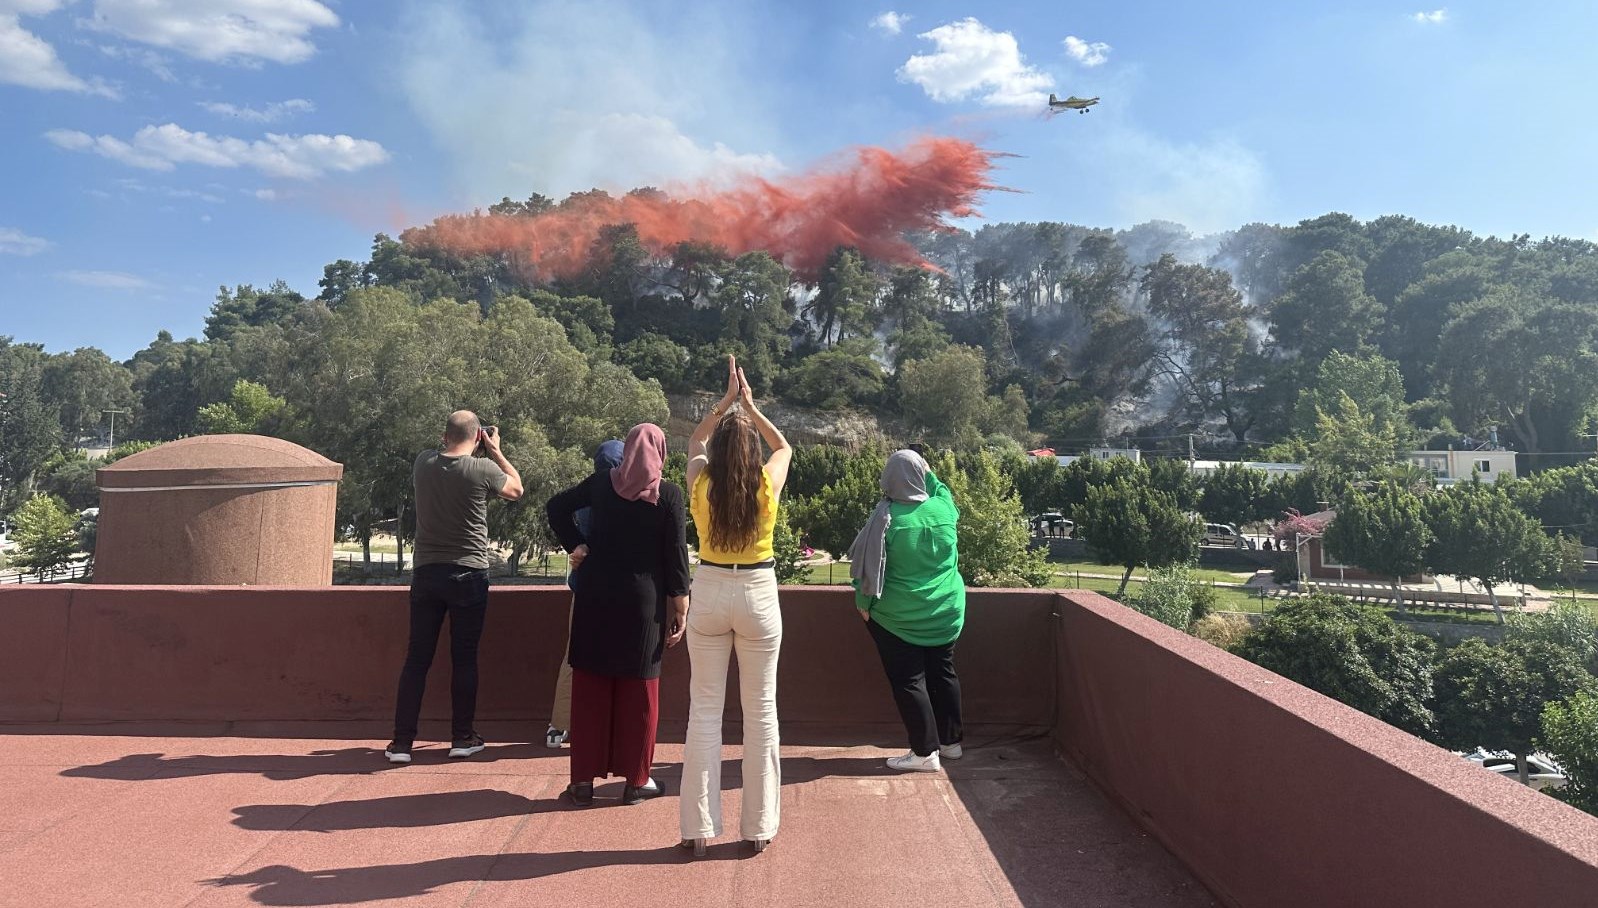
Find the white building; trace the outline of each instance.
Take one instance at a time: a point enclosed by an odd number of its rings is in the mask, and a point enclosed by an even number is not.
[[[1265,472],[1272,481],[1286,475],[1299,473],[1306,469],[1304,464],[1273,462],[1241,462],[1206,460],[1196,460],[1191,462],[1191,471],[1200,476],[1206,476],[1225,465],[1240,466]]]
[[[1094,447],[1089,449],[1088,453],[1084,455],[1058,455],[1054,453],[1052,448],[1043,448],[1029,451],[1028,455],[1034,457],[1053,455],[1062,468],[1084,457],[1100,460],[1107,460],[1117,457],[1124,457],[1134,462],[1141,462],[1141,449],[1130,448]]]
[[[1518,478],[1516,452],[1503,450],[1444,450],[1440,451],[1413,451],[1406,457],[1410,463],[1431,471],[1442,487],[1462,481],[1469,481],[1473,474],[1479,474],[1483,482],[1494,482],[1501,478]],[[1265,472],[1271,481],[1307,470],[1304,464],[1280,462],[1196,460],[1190,462],[1191,471],[1199,476],[1207,476],[1225,465],[1240,466]],[[1137,449],[1094,447],[1084,455],[1054,455],[1061,466],[1066,466],[1082,457],[1104,460],[1116,457],[1126,457],[1136,462],[1141,462],[1141,451]],[[1031,452],[1035,456],[1048,456],[1049,448]]]
[[[1118,457],[1124,457],[1134,462],[1141,462],[1141,449],[1130,448],[1094,447],[1089,449],[1087,456],[1097,459],[1106,460]]]
[[[1412,451],[1408,458],[1410,463],[1431,471],[1440,485],[1451,485],[1457,482],[1470,480],[1473,474],[1478,474],[1483,482],[1492,483],[1503,477],[1513,479],[1517,477],[1516,452],[1500,450],[1473,450],[1461,451],[1451,449],[1443,451]]]

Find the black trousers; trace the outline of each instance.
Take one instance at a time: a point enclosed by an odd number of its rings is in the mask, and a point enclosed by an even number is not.
[[[895,702],[907,731],[911,750],[919,756],[927,756],[943,745],[959,743],[963,737],[960,688],[953,662],[954,643],[930,647],[910,644],[871,620],[867,625],[875,642],[891,687]]]
[[[406,659],[400,675],[396,702],[394,740],[402,744],[414,743],[427,677],[446,615],[450,622],[452,741],[466,740],[473,735],[478,684],[478,648],[483,629],[488,596],[488,571],[450,564],[429,564],[415,568],[410,591],[410,635]]]

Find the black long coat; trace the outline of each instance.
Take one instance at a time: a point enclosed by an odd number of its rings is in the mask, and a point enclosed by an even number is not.
[[[554,496],[545,507],[551,528],[567,552],[586,542],[590,551],[573,578],[575,593],[568,662],[575,668],[605,676],[642,679],[659,678],[669,596],[687,595],[689,583],[684,497],[681,487],[662,481],[658,504],[624,499],[615,492],[608,471],[593,474],[578,485]],[[587,537],[578,529],[573,516],[583,507],[591,508]]]

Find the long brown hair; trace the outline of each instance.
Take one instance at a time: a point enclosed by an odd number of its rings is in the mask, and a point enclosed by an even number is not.
[[[756,542],[760,512],[760,491],[763,475],[759,438],[751,421],[740,409],[731,409],[721,417],[708,443],[707,454],[708,497],[711,519],[709,544],[720,551],[738,551]]]

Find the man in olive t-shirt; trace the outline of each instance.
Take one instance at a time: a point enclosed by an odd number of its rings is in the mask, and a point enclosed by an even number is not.
[[[489,553],[486,506],[490,495],[516,501],[523,491],[520,475],[502,454],[497,429],[483,426],[473,412],[462,410],[449,415],[441,449],[422,452],[413,465],[416,523],[413,574],[410,596],[410,640],[398,687],[394,738],[384,753],[391,763],[410,763],[426,679],[445,617],[450,619],[452,678],[452,724],[450,758],[464,758],[481,751],[485,744],[474,728],[477,681],[477,652],[487,605]],[[486,457],[472,456],[480,443]]]

